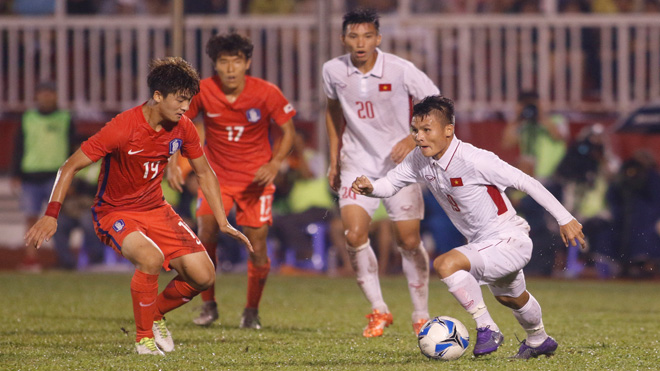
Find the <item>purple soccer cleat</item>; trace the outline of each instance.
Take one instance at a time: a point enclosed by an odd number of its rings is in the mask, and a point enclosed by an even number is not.
[[[512,358],[519,359],[526,359],[535,358],[541,355],[549,356],[553,354],[557,348],[558,344],[552,337],[548,337],[542,344],[536,347],[532,347],[527,345],[525,339],[521,344],[518,353]]]
[[[480,356],[488,354],[493,352],[497,350],[502,343],[504,339],[503,334],[499,331],[494,331],[490,330],[490,326],[479,328],[477,330],[477,340],[472,353],[476,356]]]

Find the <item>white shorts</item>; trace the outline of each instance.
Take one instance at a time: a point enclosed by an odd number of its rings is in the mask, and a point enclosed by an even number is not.
[[[423,219],[424,213],[424,204],[421,187],[417,182],[401,189],[398,193],[391,197],[382,200],[386,210],[389,216],[392,221],[417,220]],[[341,208],[347,205],[357,205],[361,207],[372,217],[380,203],[381,199],[364,196],[355,194],[351,188],[353,181],[360,175],[355,173],[341,172],[341,187],[339,191],[339,206]]]
[[[472,243],[458,247],[457,250],[466,256],[471,264],[470,273],[482,284],[487,284],[491,292],[496,296],[518,297],[524,293],[526,289],[524,275],[522,269],[530,262],[533,247],[532,242],[528,235],[524,233],[513,234],[506,239],[495,239]]]

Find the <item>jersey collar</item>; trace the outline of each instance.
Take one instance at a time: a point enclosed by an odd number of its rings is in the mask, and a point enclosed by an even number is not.
[[[455,154],[458,147],[462,141],[461,141],[454,135],[451,142],[449,147],[445,153],[443,154],[441,158],[437,160],[431,159],[431,164],[441,167],[443,171],[446,171],[452,160]]]
[[[378,53],[376,61],[373,68],[367,73],[364,75],[370,75],[375,77],[382,78],[383,74],[384,58],[384,53],[378,48],[376,48],[377,53]],[[350,58],[350,53],[347,57],[348,61],[347,70],[347,75],[349,76],[355,73],[362,74],[358,69],[358,68],[354,66]]]

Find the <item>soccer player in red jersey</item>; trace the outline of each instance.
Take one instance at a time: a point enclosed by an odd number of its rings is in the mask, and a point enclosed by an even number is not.
[[[164,314],[184,304],[215,282],[215,270],[199,239],[164,199],[161,186],[165,166],[171,155],[178,151],[188,158],[215,218],[223,232],[244,243],[251,252],[252,248],[246,237],[230,225],[227,220],[217,179],[203,152],[198,134],[191,120],[184,116],[194,94],[199,92],[199,75],[184,59],[173,57],[153,61],[147,80],[152,96],[146,103],[119,114],[85,142],[59,169],[46,214],[26,234],[26,245],[38,248],[56,232],[59,209],[74,176],[78,171],[103,158],[98,190],[92,210],[97,235],[106,244],[111,246],[134,264],[136,268],[130,286],[137,332],[136,347],[139,354],[163,354],[174,349],[174,343],[165,323]],[[176,270],[178,274],[158,296],[158,276],[161,268]]]
[[[213,36],[206,44],[206,53],[213,60],[216,75],[201,81],[199,94],[194,97],[186,115],[192,119],[202,112],[206,138],[205,151],[220,181],[224,206],[230,211],[235,203],[237,210],[237,221],[254,248],[254,252],[249,254],[248,268],[247,301],[240,324],[241,328],[261,328],[258,312],[258,307],[270,268],[270,261],[267,255],[266,238],[272,219],[271,207],[275,188],[272,183],[282,162],[291,150],[295,130],[292,119],[296,112],[276,86],[264,80],[245,75],[250,67],[253,45],[247,37],[234,33]],[[218,228],[205,197],[200,192],[197,213],[199,237],[214,263]],[[193,321],[199,325],[208,326],[219,317],[213,286],[201,294],[204,302],[202,314]],[[281,128],[283,135],[279,147],[273,155],[269,141],[269,128],[272,120]],[[170,163],[167,176],[170,186],[180,191],[184,180],[175,162]]]

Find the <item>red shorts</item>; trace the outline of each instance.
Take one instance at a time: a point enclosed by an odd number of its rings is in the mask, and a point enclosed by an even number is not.
[[[139,212],[123,211],[111,212],[102,217],[95,225],[96,234],[102,242],[121,253],[121,248],[124,238],[129,234],[137,231],[142,233],[153,241],[163,253],[165,259],[163,266],[166,270],[170,270],[169,264],[170,260],[185,255],[197,252],[205,252],[204,248],[200,241],[190,228],[168,204],[152,210]]]
[[[255,190],[247,190],[242,186],[220,186],[222,194],[222,201],[227,215],[235,204],[236,206],[236,221],[237,225],[257,228],[265,224],[272,225],[272,203],[275,186],[271,184],[263,188],[258,188]],[[198,191],[198,198],[196,216],[212,215],[212,211],[200,188]]]

